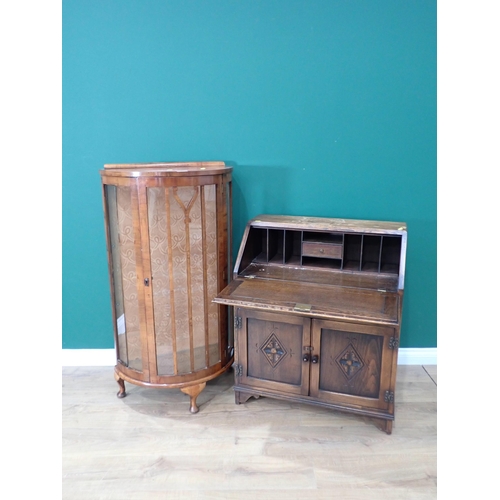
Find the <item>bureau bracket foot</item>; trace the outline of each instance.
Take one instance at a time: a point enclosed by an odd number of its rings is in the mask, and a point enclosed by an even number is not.
[[[181,388],[182,392],[190,396],[190,412],[194,414],[198,412],[199,408],[196,401],[198,396],[206,386],[206,382],[199,384],[185,387]]]
[[[382,419],[376,418],[370,418],[369,421],[375,425],[378,429],[385,432],[389,435],[392,433],[393,421],[393,420]]]
[[[252,397],[256,398],[254,399],[259,399],[260,395],[255,395],[243,392],[237,391],[235,391],[235,403],[238,404],[242,404],[246,402]]]
[[[391,420],[385,420],[385,424],[382,428],[386,433],[390,435],[392,432],[393,421]]]

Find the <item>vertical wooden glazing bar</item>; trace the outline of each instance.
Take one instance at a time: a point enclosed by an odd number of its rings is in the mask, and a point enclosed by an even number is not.
[[[223,288],[222,284],[223,280],[221,274],[221,234],[220,230],[222,226],[220,218],[221,216],[221,184],[217,183],[215,187],[216,187],[216,224],[217,246],[217,290],[222,290]],[[221,332],[221,315],[223,311],[223,306],[220,304],[218,304],[218,316],[217,314],[218,331]],[[219,343],[219,359],[223,359],[222,356],[222,349]]]
[[[145,277],[143,269],[143,263],[141,247],[141,231],[139,213],[139,180],[135,179],[131,184],[131,208],[133,220],[134,238],[134,246],[136,258],[136,275],[138,306],[138,310],[140,321],[140,334],[142,361],[142,370],[145,377],[148,380],[150,376],[148,358],[148,349],[147,328],[144,293],[144,281]]]
[[[218,290],[222,290],[227,284],[227,248],[228,240],[227,219],[226,188],[226,176],[222,176],[221,183],[217,184],[216,204],[217,208],[217,222],[218,254]],[[226,306],[219,305],[219,312],[218,316],[219,328],[219,332],[226,332],[221,338],[219,346],[219,352],[220,360],[224,360],[227,346],[227,311]]]
[[[144,287],[145,313],[147,320],[147,338],[148,360],[151,381],[156,381],[157,373],[156,340],[155,338],[153,300],[152,295],[153,280],[151,266],[149,239],[148,209],[147,190],[145,180],[138,179],[138,196],[141,238],[141,254],[144,276]]]
[[[190,226],[189,225],[189,213],[186,213],[184,223],[185,221],[186,249],[186,264],[187,286],[188,315],[189,333],[190,359],[191,371],[194,371],[194,343],[193,336],[192,301],[191,256]]]
[[[229,180],[227,184],[228,188],[228,195],[227,206],[228,214],[227,225],[229,234],[228,235],[228,247],[227,278],[228,276],[227,282],[231,281],[233,261],[233,253],[232,249],[233,241],[233,236],[232,199],[232,180]],[[233,307],[227,307],[227,337],[228,335],[227,344],[228,347],[234,348],[234,320]],[[228,352],[228,356],[232,356],[232,351]],[[229,175],[228,179],[232,179]]]
[[[190,222],[190,212],[196,200],[199,193],[198,191],[199,187],[194,187],[195,191],[187,207],[184,204],[177,194],[177,187],[174,187],[173,190],[175,199],[183,210],[184,212],[185,236],[186,264],[187,288],[188,316],[190,353],[190,361],[191,371],[194,371],[195,366],[194,355],[194,344],[193,321],[192,294],[191,258]]]
[[[175,297],[174,276],[172,244],[171,218],[170,201],[170,190],[167,186],[165,190],[166,227],[168,244],[168,262],[170,293],[170,304],[172,344],[174,375],[178,375],[177,344],[176,328],[175,305]]]
[[[204,185],[200,186],[201,223],[202,231],[202,254],[203,276],[204,304],[204,312],[205,310],[204,319],[205,345],[205,366],[209,367],[209,327],[208,314],[209,304],[210,304],[208,295],[207,256],[207,245],[206,222],[206,211]]]

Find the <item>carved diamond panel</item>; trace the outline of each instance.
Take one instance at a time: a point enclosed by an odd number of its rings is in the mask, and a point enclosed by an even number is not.
[[[352,379],[364,367],[364,363],[356,350],[351,342],[347,347],[336,359],[336,363],[340,368],[342,372],[348,380]]]
[[[274,332],[270,336],[261,347],[262,352],[273,368],[275,368],[284,357],[286,356],[287,352],[280,342]]]

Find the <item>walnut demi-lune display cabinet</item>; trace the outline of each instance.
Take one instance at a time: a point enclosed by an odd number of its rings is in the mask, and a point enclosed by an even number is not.
[[[236,261],[232,282],[213,300],[234,307],[235,343],[235,400],[239,405],[252,397],[263,396],[316,405],[368,417],[389,435],[393,431],[395,388],[403,299],[407,236],[406,223],[324,218],[263,215],[250,221],[247,225]]]
[[[178,388],[190,396],[190,412],[198,412],[197,398],[208,382],[231,367],[233,360],[233,345],[230,310],[227,306],[216,304],[211,300],[229,283],[231,259],[231,168],[222,162],[192,162],[188,163],[108,164],[100,172],[102,182],[116,356],[115,377],[119,386],[118,398],[126,396],[124,381],[151,388]]]

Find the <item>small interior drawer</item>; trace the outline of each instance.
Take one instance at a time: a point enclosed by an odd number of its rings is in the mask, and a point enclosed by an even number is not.
[[[302,255],[310,257],[320,257],[340,259],[342,258],[342,253],[343,245],[339,244],[323,242],[312,242],[304,241],[302,244]]]

